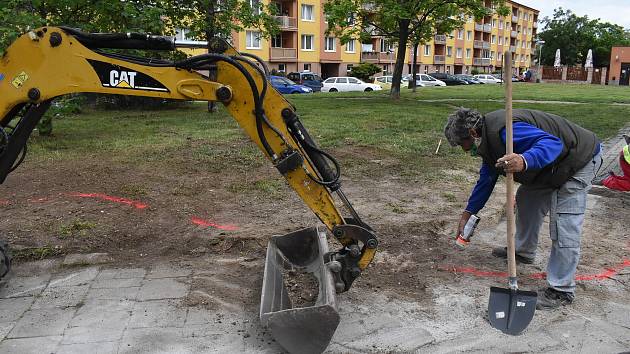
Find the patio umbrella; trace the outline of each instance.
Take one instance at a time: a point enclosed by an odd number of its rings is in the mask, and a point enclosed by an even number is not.
[[[593,68],[593,58],[592,49],[589,49],[585,63],[584,67],[587,68]]]
[[[561,67],[560,49],[558,48],[556,52],[554,64],[554,67],[558,68]]]

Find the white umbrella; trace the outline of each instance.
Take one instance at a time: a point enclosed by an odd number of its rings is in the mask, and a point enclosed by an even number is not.
[[[558,48],[556,52],[554,64],[554,67],[559,68],[557,67],[561,67],[560,49]]]
[[[585,63],[584,67],[587,68],[593,68],[593,58],[592,49],[589,49]]]

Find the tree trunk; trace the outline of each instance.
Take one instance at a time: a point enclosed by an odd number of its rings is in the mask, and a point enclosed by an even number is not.
[[[400,99],[400,87],[405,58],[407,47],[407,43],[409,35],[409,31],[410,19],[399,19],[399,26],[400,30],[399,35],[398,47],[395,66],[392,81],[392,88],[390,93],[390,97],[396,100]]]
[[[415,93],[417,88],[416,85],[416,77],[417,73],[416,69],[417,63],[417,52],[419,44],[417,42],[413,44],[413,60],[412,73],[411,86],[413,90],[414,94]]]

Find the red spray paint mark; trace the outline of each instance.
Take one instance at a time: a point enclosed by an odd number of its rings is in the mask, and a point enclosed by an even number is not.
[[[69,193],[70,196],[86,198],[92,198],[119,203],[131,206],[138,209],[144,209],[148,207],[148,205],[137,201],[130,200],[125,198],[110,196],[104,194],[98,193]]]
[[[231,225],[221,225],[208,221],[202,219],[194,216],[192,217],[191,218],[191,222],[197,225],[207,227],[211,227],[223,230],[231,231],[235,231],[239,229],[237,226]]]
[[[470,274],[477,277],[492,278],[498,278],[507,277],[507,272],[482,271],[472,267],[441,266],[437,269],[454,273]],[[630,267],[630,260],[626,259],[623,262],[611,268],[607,268],[598,274],[590,275],[577,275],[575,280],[582,281],[602,280],[610,278],[617,274],[624,269]],[[542,272],[534,273],[524,276],[533,279],[546,279],[546,273]]]
[[[9,205],[12,203],[8,200],[2,199],[0,199],[0,205],[5,205],[3,206]]]
[[[28,202],[37,203],[43,203],[49,201],[50,199],[46,197],[42,197],[40,198],[32,198],[28,199]]]

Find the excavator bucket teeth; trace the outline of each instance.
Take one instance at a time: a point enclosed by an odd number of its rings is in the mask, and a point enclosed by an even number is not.
[[[328,250],[325,230],[318,228],[308,228],[282,236],[274,236],[269,242],[264,273],[261,300],[260,315],[261,323],[269,329],[273,338],[290,353],[321,353],[327,348],[338,325],[340,320],[336,304],[336,294],[332,274],[323,261],[323,256]],[[312,290],[318,292],[315,299],[315,294],[308,293]],[[302,303],[305,298],[307,303]]]

